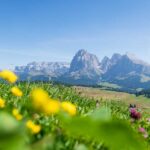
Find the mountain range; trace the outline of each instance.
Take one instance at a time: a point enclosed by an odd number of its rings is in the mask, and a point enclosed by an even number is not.
[[[113,54],[111,58],[110,58],[106,56],[100,62],[96,55],[90,53],[83,49],[81,49],[76,53],[71,62],[72,63],[64,62],[32,62],[28,64],[25,66],[16,66],[14,70],[20,77],[20,80],[27,80],[34,81],[38,80],[47,81],[51,80],[69,84],[78,85],[83,85],[87,86],[91,85],[96,86],[103,86],[111,88],[116,88],[122,90],[134,91],[142,89],[146,89],[150,88],[150,65],[147,63],[143,61],[128,53],[123,55],[117,53]]]

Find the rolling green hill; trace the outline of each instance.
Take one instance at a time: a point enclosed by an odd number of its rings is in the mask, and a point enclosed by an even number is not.
[[[102,88],[98,88],[84,87],[76,86],[74,87],[75,89],[81,96],[89,98],[92,98],[96,100],[101,100],[109,102],[110,101],[118,101],[123,103],[127,105],[128,106],[130,104],[136,104],[137,106],[138,107],[147,112],[150,112],[150,98],[149,98],[142,96],[138,96],[137,98],[135,94],[131,94],[123,92],[119,92],[106,90]]]

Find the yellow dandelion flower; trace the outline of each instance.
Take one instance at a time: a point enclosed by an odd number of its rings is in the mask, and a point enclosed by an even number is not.
[[[29,128],[33,134],[36,134],[40,132],[41,130],[41,126],[34,123],[32,122],[34,121],[28,120],[26,124],[27,128]]]
[[[20,97],[24,94],[23,93],[18,87],[12,87],[11,90],[12,94],[16,96]]]
[[[23,116],[20,114],[18,109],[14,108],[12,111],[13,116],[17,119],[15,120],[19,120],[18,121],[22,120]]]
[[[49,98],[49,96],[47,92],[42,89],[37,88],[39,89],[34,89],[31,93],[31,97],[33,105],[34,108],[38,110],[47,115],[58,113],[60,109],[60,102],[56,100]]]
[[[44,113],[48,115],[55,114],[59,112],[60,108],[60,102],[59,101],[50,99],[47,103],[44,108]]]
[[[32,128],[34,125],[34,123],[30,120],[29,119],[26,123],[27,128]]]
[[[13,117],[14,116],[15,116],[19,114],[19,110],[15,108],[12,110]]]
[[[41,126],[39,125],[34,125],[32,129],[32,133],[35,134],[39,133],[41,130]]]
[[[13,71],[6,70],[4,70],[0,72],[0,77],[4,79],[5,80],[6,80],[11,83],[15,83],[17,81],[18,77],[16,76],[17,75],[12,72]]]
[[[0,108],[4,108],[5,106],[5,102],[1,97],[0,99]]]
[[[69,102],[65,102],[67,101],[61,103],[61,105],[62,109],[66,112],[73,116],[74,114],[75,116],[77,109],[76,111],[76,106],[73,104]]]
[[[20,121],[21,119],[22,121],[23,116],[20,114],[19,114],[15,116],[16,120]]]
[[[33,104],[33,106],[37,109],[41,110],[42,109],[46,106],[49,99],[48,93],[46,92],[42,89],[38,88],[39,89],[34,89],[31,93],[31,97]]]

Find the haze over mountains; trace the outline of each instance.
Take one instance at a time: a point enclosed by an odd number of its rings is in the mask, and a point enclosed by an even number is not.
[[[89,53],[85,50],[82,49],[77,52],[70,63],[66,62],[34,62],[30,63],[25,66],[16,66],[15,68],[15,72],[20,76],[20,80],[42,80],[46,81],[51,80],[57,81],[70,84],[81,85],[103,85],[107,83],[107,85],[111,86],[115,86],[121,89],[129,90],[133,90],[141,88],[145,89],[150,88],[150,65],[132,55],[128,54],[121,55],[119,54],[115,54],[110,58],[106,56],[102,59],[101,63],[96,55]]]

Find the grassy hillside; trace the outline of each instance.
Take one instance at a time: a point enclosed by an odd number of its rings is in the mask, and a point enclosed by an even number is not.
[[[94,100],[101,100],[109,102],[110,101],[117,101],[122,102],[128,106],[130,104],[136,104],[138,108],[140,108],[145,112],[146,112],[150,113],[150,98],[147,98],[143,96],[140,96],[136,97],[135,94],[131,94],[123,92],[119,92],[106,90],[100,88],[96,88],[86,87],[75,86],[74,88],[78,94],[79,92],[79,94],[84,97],[96,99]]]
[[[134,100],[135,96],[124,93],[113,92],[90,88],[74,87],[67,87],[62,85],[58,85],[50,83],[45,83],[39,82],[35,83],[31,83],[23,82],[25,83],[7,84],[6,83],[0,84],[0,97],[2,98],[0,101],[0,118],[1,122],[0,127],[0,149],[9,150],[18,150],[22,149],[27,150],[99,150],[109,150],[132,149],[134,150],[149,149],[149,135],[150,126],[147,122],[147,114],[143,112],[142,117],[137,118],[131,117],[128,106],[120,101],[128,100],[130,97],[130,101]],[[12,87],[17,86],[23,93],[23,95],[17,96],[17,92],[12,92]],[[142,127],[146,130],[145,133],[148,137],[144,138],[143,133],[139,133],[139,127]],[[140,105],[141,109],[146,109],[146,98],[143,102],[144,106]],[[40,88],[39,94],[35,96],[34,90]],[[58,113],[56,110],[56,101],[60,104]],[[48,101],[44,99],[48,94],[49,99]],[[63,105],[65,101],[67,104],[64,109]],[[2,100],[6,102],[3,106]],[[43,110],[43,106],[46,111],[46,114]],[[100,101],[102,97],[104,101]],[[99,98],[99,102],[95,101]],[[76,112],[74,108],[74,107],[76,107]]]

